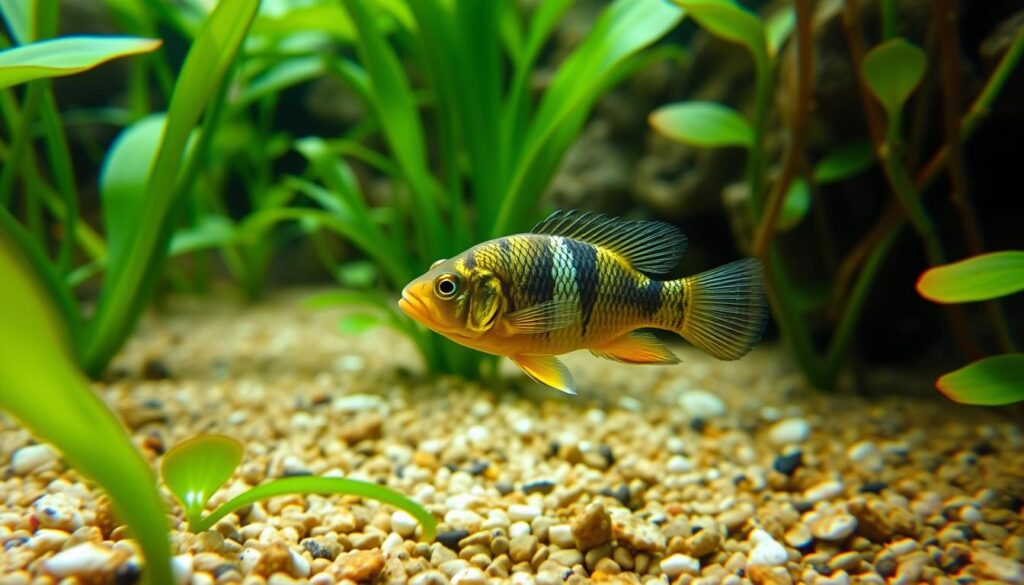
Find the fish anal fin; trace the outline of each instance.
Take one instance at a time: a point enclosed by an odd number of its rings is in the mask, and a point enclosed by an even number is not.
[[[575,384],[570,372],[562,362],[553,356],[527,355],[517,355],[509,357],[518,367],[532,379],[537,382],[555,389],[567,394],[576,395]]]
[[[567,326],[575,321],[577,317],[572,304],[565,300],[551,300],[507,314],[504,319],[514,333],[524,334],[533,333],[540,333],[557,330]]]
[[[686,252],[687,239],[677,227],[667,223],[655,221],[636,221],[624,220],[595,213],[571,211],[556,211],[533,227],[532,233],[563,237],[577,240],[607,249],[620,255],[638,271],[654,275],[663,274],[671,270]]]
[[[616,361],[635,364],[675,364],[680,362],[679,358],[651,333],[636,331],[617,338],[598,347],[590,348],[591,353],[599,357]]]

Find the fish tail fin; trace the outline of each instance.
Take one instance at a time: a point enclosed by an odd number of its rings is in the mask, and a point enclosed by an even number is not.
[[[681,279],[684,299],[682,326],[678,331],[686,340],[712,356],[722,360],[736,360],[748,353],[762,337],[768,317],[763,269],[762,265],[757,259],[750,258],[730,263],[697,275]]]

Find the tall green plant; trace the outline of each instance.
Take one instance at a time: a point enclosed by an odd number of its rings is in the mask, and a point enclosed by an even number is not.
[[[357,62],[342,58],[331,61],[332,70],[352,87],[372,112],[375,132],[386,144],[384,152],[371,149],[365,127],[337,140],[305,139],[298,147],[309,159],[311,171],[327,189],[299,178],[295,185],[329,211],[337,228],[379,264],[383,277],[393,287],[401,287],[431,264],[488,238],[526,229],[534,216],[535,206],[570,145],[579,134],[596,99],[645,60],[645,50],[681,20],[682,10],[659,0],[619,0],[606,7],[587,36],[559,68],[547,89],[535,100],[529,82],[542,49],[570,2],[555,0],[539,3],[525,23],[512,1],[406,0],[390,12],[397,29],[391,36],[379,24],[386,15],[367,0],[343,0],[356,32]],[[413,338],[432,370],[479,376],[483,355],[460,347],[415,325],[401,325]],[[394,180],[394,207],[388,211],[369,206],[349,163],[357,159]],[[365,301],[397,316],[393,303],[364,297]],[[402,62],[422,76],[424,87],[417,87]],[[387,317],[388,323],[407,322],[399,317]]]

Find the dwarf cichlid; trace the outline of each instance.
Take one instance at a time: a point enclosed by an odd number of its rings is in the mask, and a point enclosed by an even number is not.
[[[627,363],[677,364],[680,360],[660,341],[640,328],[657,328],[675,332],[717,359],[735,360],[749,352],[762,336],[767,316],[762,265],[755,259],[740,260],[694,276],[671,280],[656,279],[673,268],[686,251],[686,238],[677,227],[662,222],[628,221],[593,213],[558,210],[527,233],[512,235],[481,243],[455,257],[435,262],[428,272],[406,285],[398,305],[408,316],[456,342],[487,353],[510,357],[532,380],[571,394],[576,390],[569,370],[554,356],[584,348],[598,356]]]

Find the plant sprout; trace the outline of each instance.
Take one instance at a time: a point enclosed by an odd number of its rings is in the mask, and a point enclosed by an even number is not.
[[[391,489],[374,483],[346,478],[307,476],[280,478],[252,488],[230,500],[208,514],[204,514],[206,504],[211,496],[224,484],[241,462],[243,449],[239,442],[227,436],[207,434],[194,437],[177,444],[165,453],[161,467],[163,480],[185,511],[190,530],[195,533],[210,529],[221,519],[239,509],[264,499],[287,494],[337,494],[355,496],[376,500],[403,510],[418,520],[421,525],[423,541],[432,541],[436,534],[436,521],[430,513],[418,503]]]

